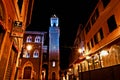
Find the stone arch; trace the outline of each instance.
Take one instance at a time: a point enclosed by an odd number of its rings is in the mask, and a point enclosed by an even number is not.
[[[24,71],[26,67],[30,67],[29,68],[31,67],[31,72],[30,76],[31,80],[34,74],[33,71],[34,73],[34,68],[32,62],[31,61],[27,61],[24,65],[22,69],[22,80],[24,77]]]
[[[24,72],[23,79],[31,79],[31,75],[32,69],[30,66],[26,66],[24,69]]]
[[[55,80],[56,78],[56,73],[54,72],[52,72],[52,80]]]
[[[44,77],[44,79],[42,76],[42,80],[48,80],[48,65],[47,64],[43,64],[42,67],[42,72],[44,71],[44,75],[43,73],[41,74],[45,76]]]

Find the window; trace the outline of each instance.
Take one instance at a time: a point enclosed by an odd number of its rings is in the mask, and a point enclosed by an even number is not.
[[[39,51],[37,50],[35,50],[33,54],[33,58],[38,58],[39,56]]]
[[[111,32],[113,31],[113,30],[117,28],[117,26],[114,15],[112,15],[107,21],[110,33]]]
[[[99,15],[99,13],[98,9],[96,9],[94,14],[93,15],[91,19],[92,21],[92,25],[95,23]]]
[[[110,1],[111,0],[102,0],[102,1],[104,8],[107,6]]]
[[[30,58],[30,53],[27,53],[26,56],[26,58]]]
[[[102,29],[102,27],[99,32],[100,32],[101,38],[102,40],[104,37],[103,33]]]
[[[94,46],[93,41],[93,39],[91,39],[91,46],[93,47]]]
[[[30,58],[30,54],[26,49],[22,49],[23,53],[21,53],[21,57],[26,58]]]
[[[38,43],[40,42],[40,36],[36,36],[35,38],[35,42]]]
[[[90,45],[88,41],[87,46],[89,52],[90,49]]]
[[[103,39],[104,35],[103,37],[103,32],[101,27],[100,30],[94,35],[94,39],[95,43],[96,44]]]
[[[94,41],[96,45],[98,42],[97,34],[94,35]]]
[[[32,37],[30,36],[28,36],[26,42],[32,42]]]
[[[52,67],[55,67],[56,64],[54,60],[52,63]]]
[[[86,33],[86,35],[89,31],[91,27],[90,24],[90,22],[89,22],[86,27],[85,29]]]

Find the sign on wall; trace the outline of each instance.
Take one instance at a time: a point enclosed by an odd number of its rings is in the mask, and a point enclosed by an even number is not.
[[[12,33],[11,31],[11,36],[16,37],[23,37],[23,33],[24,31],[22,27],[22,22],[20,21],[15,21],[13,24]]]

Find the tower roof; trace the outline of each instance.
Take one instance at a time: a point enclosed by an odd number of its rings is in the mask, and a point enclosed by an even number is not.
[[[55,14],[51,16],[54,18],[57,17]]]

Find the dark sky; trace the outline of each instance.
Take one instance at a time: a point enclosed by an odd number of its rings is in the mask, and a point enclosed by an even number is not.
[[[68,57],[70,53],[71,49],[69,48],[65,48],[68,47],[72,47],[76,34],[78,26],[80,25],[78,24],[83,24],[83,26],[86,22],[89,16],[90,15],[93,8],[98,0],[68,0],[70,1],[62,0],[34,0],[34,5],[33,10],[31,23],[27,28],[27,30],[44,31],[48,31],[50,26],[50,18],[53,14],[57,14],[56,15],[59,19],[60,35],[60,51],[61,59],[60,57],[61,61],[61,68],[66,68],[66,66],[68,63]]]

